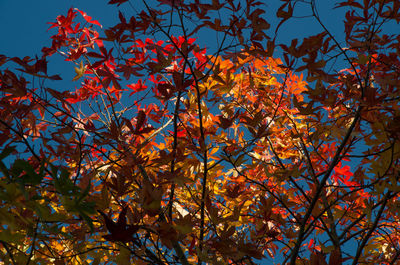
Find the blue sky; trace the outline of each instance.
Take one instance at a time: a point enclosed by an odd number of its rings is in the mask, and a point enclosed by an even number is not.
[[[32,57],[41,56],[41,49],[45,46],[49,47],[51,43],[50,36],[56,33],[56,29],[47,30],[50,26],[47,22],[54,22],[58,14],[66,15],[69,8],[73,7],[82,10],[102,24],[104,30],[118,22],[118,10],[122,11],[127,17],[136,13],[129,4],[125,3],[119,7],[107,4],[109,0],[68,0],[58,1],[46,0],[30,1],[0,0],[0,30],[2,37],[0,44],[0,53],[10,57],[16,56],[21,57],[28,56]],[[306,36],[319,33],[323,30],[312,17],[308,17],[311,13],[308,5],[299,3],[296,7],[294,15],[302,18],[290,20],[281,27],[278,33],[277,43],[282,42],[289,44],[293,38],[301,39]],[[342,19],[344,15],[343,10],[333,9],[333,1],[317,0],[317,5],[320,16],[331,32],[337,36],[343,37],[343,24]],[[72,86],[70,81],[75,74],[73,66],[53,56],[49,60],[49,75],[58,74],[65,80],[56,84],[65,88]],[[268,35],[273,39],[275,27],[279,22],[276,17],[276,10],[282,2],[278,0],[265,1],[266,19],[271,25]],[[198,32],[197,43],[202,47],[207,47],[208,52],[216,49],[217,37],[209,33]],[[139,12],[141,1],[137,0],[132,2]],[[278,48],[274,56],[281,57],[281,52]],[[155,6],[156,0],[148,1],[150,6]],[[341,64],[340,68],[349,66]],[[212,1],[204,0],[203,2]]]
[[[42,47],[50,43],[51,32],[46,32],[49,27],[48,22],[54,21],[57,16],[61,14],[65,14],[70,7],[74,7],[84,11],[97,20],[106,28],[117,21],[118,9],[131,13],[132,9],[125,3],[118,8],[116,5],[108,5],[106,0],[70,0],[58,1],[46,0],[30,1],[0,0],[0,8],[1,12],[0,21],[0,27],[2,38],[0,45],[0,54],[6,54],[10,56],[41,55],[40,51]],[[279,39],[287,41],[295,37],[299,38],[320,32],[321,28],[316,24],[314,18],[301,18],[301,19],[290,21],[279,31]],[[332,11],[333,5],[331,1],[317,1],[318,10],[323,20],[336,35],[342,35],[342,22],[343,12],[337,9]],[[277,23],[275,16],[275,12],[281,1],[276,0],[274,1],[266,1],[266,20],[272,24]],[[304,8],[299,9],[298,16],[306,16],[310,14],[307,7],[303,4]],[[207,45],[212,45],[213,41],[212,42],[207,35]],[[273,27],[271,27],[270,34],[273,34]]]
[[[1,12],[0,19],[0,28],[2,36],[2,40],[0,43],[0,54],[5,54],[9,56],[27,56],[41,55],[41,48],[51,43],[50,37],[52,32],[46,32],[49,27],[48,22],[54,22],[56,17],[61,14],[66,14],[70,7],[74,7],[83,10],[93,17],[100,19],[106,25],[111,25],[111,23],[116,21],[117,13],[115,6],[107,5],[107,1],[100,1],[92,0],[78,1],[74,0],[54,1],[48,0],[28,1],[0,0],[0,7]]]

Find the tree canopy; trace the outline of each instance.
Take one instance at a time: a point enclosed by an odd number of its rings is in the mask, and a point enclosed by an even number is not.
[[[71,8],[50,23],[51,41],[36,56],[16,57],[0,56],[0,260],[7,264],[259,264],[321,265],[350,264],[399,264],[400,256],[400,174],[400,37],[399,33],[400,3],[396,0],[337,1],[335,8],[343,9],[341,36],[331,32],[318,14],[318,1],[281,0],[275,14],[269,12],[268,5],[256,0],[163,0],[145,1],[111,0],[108,4],[120,6],[117,23],[110,28],[102,28],[101,18],[93,18],[84,11]],[[321,29],[317,34],[281,38],[287,24],[305,15]],[[64,73],[49,66],[52,60],[61,61]],[[63,77],[74,71],[75,75],[71,81]]]

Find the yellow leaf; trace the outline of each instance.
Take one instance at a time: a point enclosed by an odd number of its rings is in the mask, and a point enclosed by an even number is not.
[[[76,81],[80,79],[84,74],[86,70],[86,65],[83,65],[83,61],[81,61],[80,64],[79,69],[78,67],[74,67],[76,74],[76,75],[72,80],[72,81]]]
[[[116,259],[117,264],[126,265],[130,265],[130,258],[131,254],[128,247],[123,246],[119,246],[119,253]]]
[[[331,246],[324,246],[323,244],[319,245],[321,246],[321,249],[323,253],[330,253],[334,250],[334,246],[333,245]]]
[[[370,57],[360,53],[359,55],[358,53],[358,58],[357,63],[364,65],[368,64],[367,63],[368,61],[369,63]]]

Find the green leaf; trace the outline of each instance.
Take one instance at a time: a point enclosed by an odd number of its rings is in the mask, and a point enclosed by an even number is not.
[[[10,146],[6,148],[0,153],[0,160],[2,160],[8,156],[14,151],[15,151],[15,147],[14,146]]]
[[[370,58],[371,57],[360,53],[358,55],[357,63],[364,65],[365,65],[369,62]]]
[[[10,174],[9,170],[1,160],[0,161],[0,169],[1,171],[8,180],[11,180]]]
[[[91,183],[90,180],[86,188],[85,189],[80,195],[77,199],[76,202],[78,205],[82,200],[83,202],[83,199],[88,195],[91,185]]]
[[[88,225],[90,229],[90,233],[93,233],[94,229],[93,221],[87,214],[83,213],[80,214],[82,218],[82,220],[83,218]]]
[[[23,185],[23,186],[27,184],[35,185],[40,184],[44,176],[36,173],[32,166],[29,162],[24,160],[19,159],[14,162],[14,163],[12,167],[11,172],[15,178],[19,178],[15,180],[19,182]],[[19,175],[23,172],[25,172],[25,174],[21,176]]]
[[[65,169],[61,169],[61,172],[58,177],[56,173],[54,177],[53,175],[55,189],[63,195],[70,195],[74,194],[79,191],[79,187],[75,186],[73,182],[71,181],[69,172]]]
[[[131,256],[131,252],[130,252],[129,248],[128,248],[124,246],[119,246],[119,253],[115,260],[118,263],[116,264],[127,265],[131,264],[130,260]]]
[[[53,216],[53,215],[47,205],[42,204],[38,203],[36,204],[35,205],[35,211],[38,216],[42,219],[45,220],[49,220],[49,218]]]

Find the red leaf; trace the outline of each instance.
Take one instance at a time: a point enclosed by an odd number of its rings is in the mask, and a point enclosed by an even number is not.
[[[62,78],[58,75],[54,75],[47,77],[52,80],[62,80]]]
[[[8,59],[9,58],[4,55],[1,55],[0,53],[0,66],[1,66],[5,63],[6,63]]]
[[[124,207],[120,213],[118,219],[116,223],[112,220],[106,214],[99,210],[98,211],[103,217],[104,218],[106,227],[110,234],[102,237],[110,241],[115,242],[119,241],[124,243],[129,242],[133,240],[133,234],[134,234],[138,231],[139,227],[140,226],[134,225],[127,225],[126,220],[126,215],[128,207]]]
[[[139,133],[140,130],[143,126],[145,122],[146,116],[145,112],[142,110],[140,110],[138,114],[136,119],[137,119],[135,131],[137,133]]]
[[[112,0],[107,3],[109,4],[117,4],[117,6],[121,5],[123,3],[129,1],[127,0]]]
[[[100,54],[93,52],[88,52],[86,55],[90,57],[99,58],[104,58],[104,56]]]
[[[195,237],[193,235],[192,240],[188,249],[189,250],[189,254],[192,255],[194,255],[195,251],[194,253],[194,249],[196,241]]]
[[[315,246],[314,241],[312,238],[309,242],[308,247],[308,248],[311,252]]]
[[[76,8],[74,9],[77,10],[83,17],[88,23],[94,24],[100,26],[102,29],[102,25],[96,20],[92,20],[92,17],[87,15],[88,14]]]
[[[129,95],[131,95],[144,90],[147,89],[147,86],[143,84],[141,78],[140,80],[139,78],[138,83],[129,85],[126,86],[134,91]]]
[[[337,5],[333,8],[337,8],[349,6],[358,8],[363,9],[363,6],[359,3],[355,2],[355,0],[350,0],[348,1],[336,4]]]

